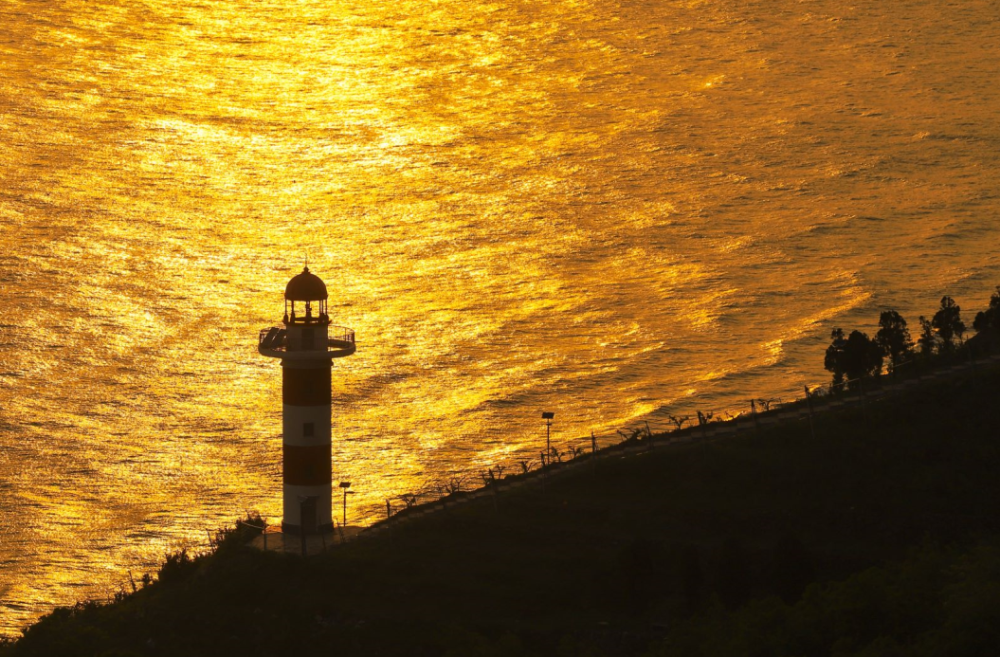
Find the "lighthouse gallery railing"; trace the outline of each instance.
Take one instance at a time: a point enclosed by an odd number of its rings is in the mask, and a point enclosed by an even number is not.
[[[273,327],[260,330],[258,346],[261,348],[275,350],[282,350],[286,348],[286,329],[279,327]],[[346,327],[334,326],[328,326],[328,347],[346,343],[355,343],[355,331]]]

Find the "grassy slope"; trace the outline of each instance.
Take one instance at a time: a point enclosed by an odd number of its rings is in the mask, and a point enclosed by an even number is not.
[[[23,639],[0,655],[153,654],[173,655],[272,654],[515,654],[525,649],[542,654],[584,654],[585,649],[612,654],[634,652],[659,639],[663,629],[707,608],[734,607],[776,592],[792,602],[809,581],[841,579],[864,568],[904,555],[907,548],[928,540],[960,544],[998,532],[1000,498],[1000,372],[928,386],[868,408],[824,416],[814,442],[804,424],[642,454],[601,459],[596,475],[585,469],[550,481],[545,493],[534,487],[501,494],[498,512],[488,498],[398,528],[394,534],[356,543],[308,561],[226,545],[217,555],[171,571],[160,582],[112,606],[57,612],[29,630]]]

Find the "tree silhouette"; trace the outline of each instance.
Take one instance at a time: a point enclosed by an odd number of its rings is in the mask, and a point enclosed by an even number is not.
[[[848,337],[844,345],[843,354],[844,372],[849,380],[849,386],[854,387],[852,382],[865,378],[877,376],[881,374],[883,359],[882,351],[878,344],[869,338],[865,333],[858,331],[853,331]]]
[[[921,356],[925,358],[930,358],[934,353],[937,342],[937,336],[935,332],[931,321],[927,320],[924,316],[920,316],[918,320],[921,326],[921,333],[918,342]]]
[[[833,374],[833,379],[832,384],[835,389],[843,385],[845,372],[845,360],[844,351],[846,344],[842,328],[835,328],[831,333],[831,344],[826,351],[824,364],[825,368]]]
[[[890,371],[894,370],[911,351],[913,346],[906,320],[895,310],[888,310],[881,313],[879,323],[880,328],[874,339],[881,349],[884,356],[888,356],[890,363]]]
[[[942,340],[942,349],[950,352],[953,348],[953,339],[957,336],[961,340],[966,328],[960,317],[960,308],[950,296],[944,296],[941,300],[941,306],[931,320],[931,324]]]
[[[972,327],[979,333],[990,330],[995,331],[1000,331],[1000,286],[998,286],[990,299],[988,310],[977,313]]]

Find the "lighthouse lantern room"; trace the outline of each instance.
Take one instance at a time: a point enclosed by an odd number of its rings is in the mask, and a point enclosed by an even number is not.
[[[263,329],[260,333],[258,347],[260,355],[281,359],[283,410],[283,533],[316,534],[332,530],[331,376],[333,359],[348,356],[356,352],[354,330],[330,325],[327,309],[328,294],[325,283],[306,268],[288,282],[285,292],[285,312],[282,325]]]

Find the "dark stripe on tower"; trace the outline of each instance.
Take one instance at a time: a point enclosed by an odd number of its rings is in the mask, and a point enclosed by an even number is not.
[[[287,367],[282,367],[283,377],[283,401],[285,405],[300,406],[319,406],[331,404],[331,367],[326,364],[316,369],[303,369]]]
[[[283,483],[287,485],[310,486],[330,484],[332,480],[331,449],[331,444],[308,446],[296,446],[284,444],[283,449]]]

